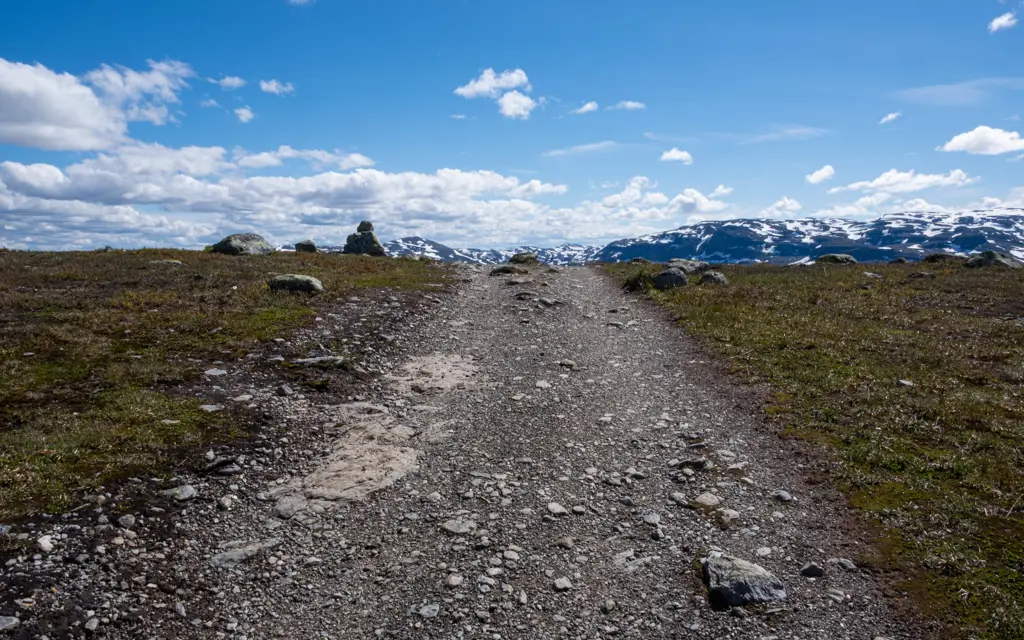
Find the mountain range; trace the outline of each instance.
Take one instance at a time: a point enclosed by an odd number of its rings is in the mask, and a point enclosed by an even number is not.
[[[785,264],[810,262],[825,253],[846,253],[864,262],[891,260],[898,257],[917,260],[929,254],[942,252],[963,255],[994,249],[1024,261],[1024,208],[1006,208],[955,213],[913,212],[890,214],[869,221],[857,221],[833,218],[810,218],[790,220],[760,219],[740,219],[704,222],[654,234],[619,240],[604,246],[569,244],[548,248],[522,246],[506,249],[458,249],[418,237],[407,237],[383,243],[389,255],[425,256],[444,261],[458,261],[481,264],[502,263],[517,252],[535,252],[542,262],[555,265],[577,265],[593,261],[621,261],[639,258],[655,261],[683,258],[732,263],[767,262]]]

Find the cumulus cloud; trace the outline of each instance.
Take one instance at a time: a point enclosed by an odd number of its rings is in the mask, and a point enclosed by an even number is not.
[[[56,73],[39,64],[29,65],[0,59],[0,143],[51,150],[81,151],[107,148],[126,138],[127,125],[124,113],[104,101],[78,78],[66,73]]]
[[[888,124],[898,119],[902,116],[902,113],[897,111],[898,112],[892,112],[884,116],[879,122],[880,125]]]
[[[576,109],[570,111],[571,114],[583,114],[596,111],[600,108],[596,101],[589,101],[580,107]]]
[[[692,156],[689,152],[673,147],[673,148],[662,153],[660,157],[660,161],[678,161],[688,165],[692,164],[693,160]]]
[[[978,179],[969,177],[965,172],[959,169],[953,170],[946,174],[928,174],[918,173],[914,170],[903,172],[894,169],[885,172],[873,180],[856,182],[845,186],[832,188],[828,192],[832,194],[847,191],[882,192],[893,194],[919,191],[931,188],[942,187],[959,187],[973,184]]]
[[[525,119],[529,118],[531,112],[538,106],[538,102],[526,95],[516,90],[503,94],[498,100],[499,111],[504,117],[515,119]]]
[[[734,190],[733,188],[720,184],[712,192],[709,197],[713,198],[726,196],[732,193]]]
[[[642,110],[646,109],[646,105],[644,103],[636,101],[625,100],[617,103],[607,108],[610,110]]]
[[[964,152],[975,155],[997,155],[1024,150],[1024,142],[1018,132],[984,126],[980,126],[971,131],[957,135],[938,149],[947,152]]]
[[[267,81],[261,80],[259,84],[261,91],[279,96],[294,93],[294,86],[290,83],[283,83],[275,79]]]
[[[203,100],[199,105],[203,108],[211,108],[220,106],[218,102],[214,99],[210,98],[210,99]]]
[[[613,141],[608,140],[599,142],[579,145],[566,148],[550,150],[542,155],[549,157],[556,157],[581,154],[595,152],[610,149],[616,147],[617,143]]]
[[[236,108],[234,112],[239,121],[243,123],[248,123],[254,119],[256,114],[249,106],[243,106],[245,107]]]
[[[493,68],[487,68],[477,78],[472,80],[465,85],[459,87],[454,90],[455,94],[465,98],[477,98],[482,97],[497,98],[503,91],[521,88],[530,91],[530,86],[527,74],[521,69],[507,70],[497,75]]]
[[[145,121],[159,125],[165,124],[170,118],[168,105],[180,103],[178,93],[188,86],[187,80],[195,75],[190,65],[179,61],[171,60],[158,62],[150,60],[146,71],[137,71],[121,66],[104,65],[86,74],[84,81],[96,88],[103,100],[121,111],[129,121]]]
[[[236,76],[226,76],[219,79],[211,78],[206,79],[211,83],[216,84],[225,90],[232,90],[244,87],[247,83],[244,79]]]
[[[988,26],[988,32],[993,33],[1014,27],[1018,23],[1015,12],[1007,12],[993,19]]]
[[[760,211],[759,216],[768,218],[789,217],[802,209],[802,205],[797,200],[784,196],[768,207]]]
[[[366,156],[358,153],[344,154],[322,150],[307,150],[295,149],[285,144],[273,151],[254,153],[250,153],[242,149],[236,150],[234,154],[235,163],[240,167],[251,168],[264,168],[282,165],[285,160],[292,159],[303,159],[318,168],[334,166],[342,170],[373,166],[375,162]]]
[[[816,185],[835,176],[835,169],[830,165],[826,165],[806,176],[805,178],[808,183]]]

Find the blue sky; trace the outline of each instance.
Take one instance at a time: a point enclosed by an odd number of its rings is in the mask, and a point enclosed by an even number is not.
[[[384,238],[416,234],[456,245],[504,246],[516,243],[604,242],[708,219],[825,216],[868,218],[894,211],[1024,207],[1024,68],[1024,2],[987,0],[734,3],[435,0],[312,0],[181,0],[174,2],[35,0],[4,7],[0,24],[0,246],[23,248],[168,245],[200,246],[231,232],[256,231],[281,244],[309,237],[321,242],[341,242],[360,219],[372,219]]]

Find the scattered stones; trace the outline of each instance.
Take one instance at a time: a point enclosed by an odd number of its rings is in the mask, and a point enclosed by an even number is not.
[[[211,250],[215,253],[237,256],[242,255],[249,255],[258,256],[273,254],[273,249],[269,243],[260,235],[253,233],[243,233],[230,235],[213,245]]]
[[[819,256],[816,261],[820,263],[833,264],[858,264],[858,261],[853,256],[846,254],[824,254],[826,255]]]
[[[722,273],[718,271],[705,271],[700,277],[699,284],[704,285],[728,285],[728,278]]]
[[[802,576],[815,578],[824,576],[824,568],[813,562],[809,562],[803,566],[800,570]]]
[[[712,553],[703,562],[703,579],[709,591],[709,602],[715,608],[720,609],[780,601],[787,597],[784,587],[779,579],[760,566],[733,556]]]
[[[667,290],[686,286],[688,282],[687,274],[681,269],[674,267],[669,267],[656,275],[653,280],[653,285],[656,290]]]
[[[298,274],[286,274],[276,276],[269,280],[268,285],[271,291],[281,291],[297,293],[306,293],[310,294],[321,293],[325,291],[323,284],[320,280],[311,276]]]
[[[446,532],[453,535],[465,535],[473,532],[478,527],[475,521],[458,518],[445,521],[440,527]]]
[[[196,497],[198,493],[194,486],[186,484],[181,486],[166,490],[161,492],[161,495],[168,497],[180,502],[188,501]]]

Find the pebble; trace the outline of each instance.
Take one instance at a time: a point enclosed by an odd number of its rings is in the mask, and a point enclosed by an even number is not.
[[[561,592],[569,590],[572,588],[572,584],[568,578],[562,577],[554,580],[554,587],[555,591]]]
[[[660,514],[652,512],[647,514],[643,517],[643,521],[647,524],[653,526],[658,526],[661,522]]]
[[[117,521],[119,526],[125,529],[130,529],[136,524],[136,519],[134,515],[126,514],[119,517]]]
[[[559,516],[567,515],[569,513],[563,506],[556,502],[552,502],[547,505],[547,509],[552,515]]]
[[[423,618],[430,619],[436,618],[439,614],[440,610],[440,605],[436,603],[432,603],[422,606],[417,613]]]
[[[11,616],[0,616],[0,632],[12,630],[19,626],[20,622],[18,618]]]
[[[84,627],[87,631],[94,632],[98,627],[100,623],[99,619],[95,617],[92,617],[85,623]]]
[[[445,521],[441,526],[444,531],[454,535],[462,535],[469,534],[477,528],[477,525],[474,521],[461,519],[456,518]]]
[[[809,562],[802,567],[800,571],[801,575],[808,577],[822,577],[824,574],[824,569],[818,564],[813,562]]]
[[[169,497],[177,501],[187,501],[195,498],[198,494],[197,490],[191,485],[186,484],[181,486],[159,492],[161,493],[161,495]]]
[[[545,380],[538,380],[535,385],[537,388],[546,389],[550,388],[551,384]]]
[[[712,508],[717,507],[722,501],[722,499],[716,495],[709,492],[705,492],[700,495],[694,500],[694,504],[699,507]]]
[[[779,502],[785,503],[789,503],[793,501],[793,497],[787,492],[783,490],[777,490],[771,493],[771,497]]]
[[[48,553],[54,550],[54,545],[52,540],[52,536],[48,535],[44,535],[37,540],[37,545],[39,549],[45,553]]]
[[[459,574],[449,574],[444,581],[445,586],[451,588],[455,588],[461,586],[464,582],[464,577]]]

